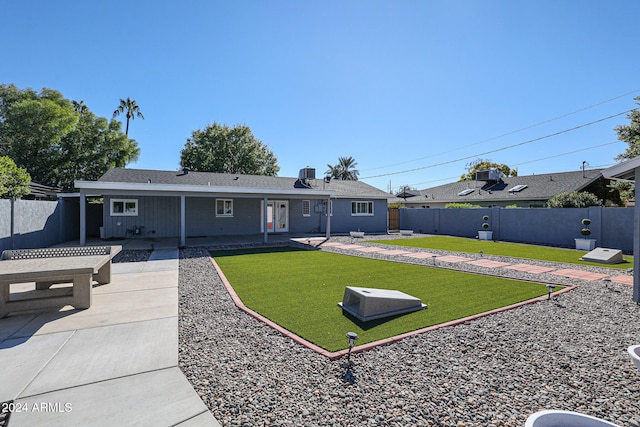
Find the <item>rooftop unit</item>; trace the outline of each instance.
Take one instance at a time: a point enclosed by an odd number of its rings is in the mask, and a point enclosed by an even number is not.
[[[476,173],[476,180],[479,181],[496,181],[496,182],[500,180],[502,176],[502,174],[499,170],[495,169],[488,169],[490,170],[478,171]]]
[[[315,168],[305,167],[307,168],[300,169],[298,178],[301,180],[315,179]]]

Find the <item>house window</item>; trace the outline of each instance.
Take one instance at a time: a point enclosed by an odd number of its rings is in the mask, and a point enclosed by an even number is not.
[[[303,200],[302,203],[302,215],[306,217],[309,217],[310,215],[310,200]]]
[[[110,216],[138,216],[138,199],[111,199],[110,208]]]
[[[216,199],[216,217],[233,217],[233,199]]]
[[[373,201],[352,201],[352,205],[351,212],[352,216],[373,216]]]

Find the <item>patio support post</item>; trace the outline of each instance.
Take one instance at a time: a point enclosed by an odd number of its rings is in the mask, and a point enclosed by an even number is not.
[[[637,202],[638,196],[636,196],[636,203],[634,207],[634,224],[633,247],[634,261],[633,284],[634,282],[633,291],[633,300],[640,305],[640,209]],[[640,167],[635,168],[635,194],[640,196]]]
[[[184,194],[180,196],[180,247],[186,247],[186,197]]]
[[[268,198],[264,196],[263,201],[263,241],[265,244],[268,243],[268,220],[269,220],[267,216],[268,210]]]
[[[79,203],[80,203],[79,209],[80,213],[80,228],[79,232],[80,234],[79,238],[80,242],[80,246],[86,246],[86,195],[82,190],[80,193],[80,199]]]
[[[331,200],[329,197],[327,200],[327,212],[326,231],[326,238],[329,239],[330,237],[331,217]]]

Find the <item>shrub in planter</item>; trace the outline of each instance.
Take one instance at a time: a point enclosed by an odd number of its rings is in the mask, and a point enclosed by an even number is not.
[[[486,230],[491,226],[486,222],[489,220],[489,216],[485,215],[484,217],[483,215],[483,221],[482,228]]]
[[[583,226],[582,230],[581,228],[581,233],[584,237],[586,239],[591,233],[589,226],[591,222],[590,219],[586,218],[583,218],[581,222]]]

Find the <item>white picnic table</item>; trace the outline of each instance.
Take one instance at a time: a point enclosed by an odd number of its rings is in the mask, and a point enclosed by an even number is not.
[[[85,309],[91,307],[92,297],[92,278],[100,283],[110,283],[110,273],[111,255],[91,255],[89,256],[76,256],[49,258],[38,258],[0,261],[0,319],[10,312],[41,309],[70,305],[79,309]],[[19,299],[11,299],[11,284],[23,283],[36,282],[36,290],[32,292],[33,296],[29,298],[23,296]],[[51,285],[57,283],[73,283],[73,294],[68,296],[69,287],[50,289]]]

